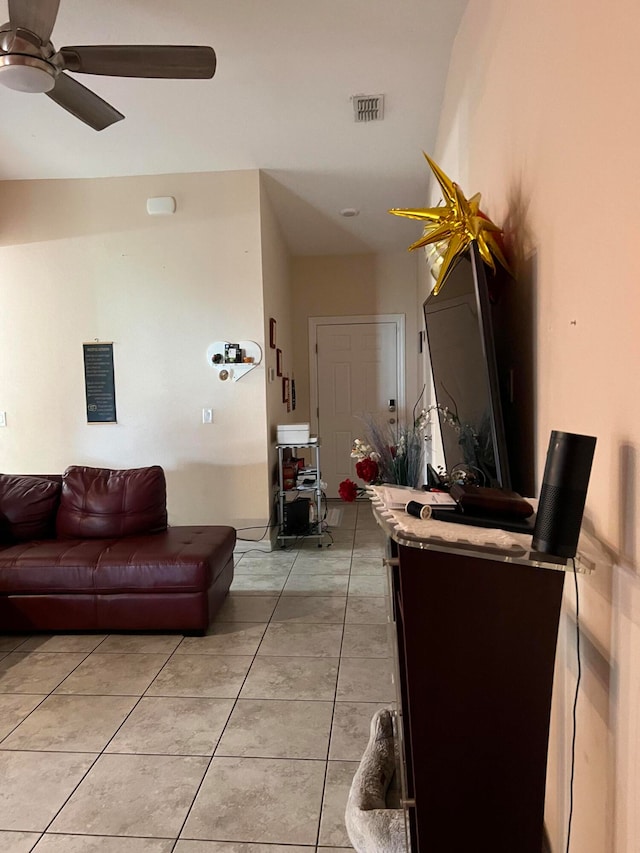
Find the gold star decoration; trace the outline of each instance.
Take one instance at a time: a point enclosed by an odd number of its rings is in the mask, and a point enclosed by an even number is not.
[[[432,268],[436,283],[433,290],[433,295],[437,295],[457,262],[467,249],[472,241],[476,242],[483,261],[495,272],[494,257],[510,273],[509,267],[502,251],[498,237],[503,231],[480,211],[480,192],[467,199],[458,185],[450,180],[447,176],[427,154],[423,153],[442,190],[444,197],[444,205],[430,208],[404,209],[395,208],[387,211],[394,215],[425,221],[423,236],[409,247],[409,251],[425,246],[439,244],[445,246],[438,269]]]

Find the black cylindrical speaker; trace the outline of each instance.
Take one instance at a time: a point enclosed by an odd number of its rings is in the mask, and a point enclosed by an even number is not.
[[[596,441],[595,437],[552,430],[550,439],[532,542],[532,550],[565,558],[575,556],[578,542]]]

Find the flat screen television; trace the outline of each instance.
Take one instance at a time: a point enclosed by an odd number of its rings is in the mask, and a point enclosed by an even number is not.
[[[476,245],[473,241],[449,275],[437,296],[431,294],[424,303],[425,326],[436,401],[439,407],[440,428],[446,468],[449,472],[459,465],[464,465],[474,473],[480,485],[512,489],[495,345],[487,268],[481,258]]]

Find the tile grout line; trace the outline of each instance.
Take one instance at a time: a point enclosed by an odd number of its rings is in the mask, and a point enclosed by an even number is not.
[[[181,837],[183,831],[190,816],[205,779],[214,760],[216,751],[226,730],[232,715],[240,699],[240,695],[255,661],[258,656],[258,653],[279,602],[283,594],[281,590],[275,603],[260,640],[253,655],[252,660],[243,679],[226,720],[212,750],[212,753],[202,778],[196,789],[190,805],[186,812],[184,819],[178,831],[175,843],[172,849],[175,849]],[[291,565],[287,577],[289,577],[298,555],[296,555]]]
[[[170,849],[174,850],[180,841],[180,835],[184,828],[189,817],[192,813],[197,798],[214,759],[222,738],[227,730],[232,716],[237,707],[241,697],[240,695],[247,681],[250,672],[259,656],[259,652],[264,642],[270,627],[278,623],[273,619],[278,607],[283,599],[300,597],[304,596],[308,598],[320,597],[321,593],[303,591],[297,596],[285,593],[286,584],[293,574],[295,565],[300,555],[306,553],[303,548],[297,547],[297,540],[289,549],[279,549],[289,552],[295,551],[295,556],[286,574],[286,578],[276,597],[265,591],[265,595],[273,596],[275,601],[254,652],[251,656],[251,662],[234,697],[229,697],[232,703],[223,725],[212,747],[211,755],[197,755],[201,758],[208,758],[204,772],[192,798],[183,821],[175,839],[164,836],[153,836],[151,837],[173,842]],[[321,796],[315,845],[316,849],[320,846],[325,804],[325,796],[328,789],[327,784],[331,761],[330,756],[333,731],[338,700],[337,692],[343,660],[343,654],[345,647],[345,633],[347,622],[347,612],[350,597],[359,597],[350,592],[351,581],[353,574],[355,543],[358,526],[358,519],[363,507],[358,507],[355,524],[350,537],[348,581],[346,592],[334,596],[330,595],[325,597],[344,598],[344,606],[340,623],[323,620],[316,622],[302,622],[301,625],[341,625],[340,644],[337,658],[338,664],[336,670],[330,723],[328,729],[329,735],[324,758],[317,758],[313,761],[323,761],[325,765],[324,777]],[[121,755],[165,755],[169,753],[138,753],[134,752],[116,753],[105,753],[108,748],[131,717],[143,698],[164,698],[161,694],[150,697],[148,691],[171,660],[180,656],[179,650],[184,644],[184,634],[180,641],[168,655],[145,689],[139,694],[123,694],[135,700],[133,706],[103,746],[64,802],[55,814],[44,830],[36,830],[34,834],[38,835],[36,845],[47,832],[49,828],[65,807],[94,767],[99,758],[106,754]],[[7,733],[3,736],[3,742],[50,697],[54,695],[72,696],[105,695],[113,696],[121,694],[57,694],[53,692],[95,652],[100,653],[100,648],[108,639],[108,635],[98,643],[96,647],[84,655],[83,659],[31,710],[28,715]],[[261,655],[267,659],[271,657],[290,657],[294,659],[326,659],[326,655]],[[170,753],[178,757],[197,757],[192,753]],[[65,750],[23,750],[26,751],[59,753]],[[238,562],[243,562],[246,566],[249,561],[242,559],[247,552],[242,552],[239,556]],[[373,624],[378,624],[374,622],[353,623],[356,634],[358,625]],[[268,698],[256,701],[281,701],[277,696]],[[61,834],[75,835],[80,836],[93,833],[77,832]],[[126,836],[111,835],[107,833],[107,837],[122,838]],[[125,654],[142,654],[142,652],[128,652]],[[325,846],[330,847],[337,846],[328,842]],[[307,700],[301,701],[321,701],[326,702],[326,700]],[[289,842],[278,842],[287,846]],[[190,698],[188,697],[169,697],[173,698]],[[25,638],[20,645],[26,643]],[[212,659],[219,655],[211,655]],[[305,844],[309,849],[313,846]],[[366,532],[364,538],[369,538]],[[54,835],[61,833],[48,833]],[[134,836],[138,837],[150,837],[148,836]],[[301,846],[297,844],[292,846]]]
[[[353,559],[353,541],[352,539],[347,589],[345,604],[345,608],[343,613],[342,628],[336,678],[327,746],[324,778],[320,800],[320,809],[315,846],[317,851],[320,847],[324,813],[325,797],[327,791],[331,748],[338,690],[342,661],[342,651],[344,643],[344,637],[346,622],[346,615],[348,604],[349,589]],[[356,516],[356,525],[354,528],[354,538],[357,525],[357,514]]]
[[[92,762],[63,803],[53,816],[43,831],[43,837],[51,825],[59,816],[88,775],[95,766],[100,758],[104,756],[107,748],[113,739],[140,703],[150,685],[148,685],[137,699],[133,706],[122,722]],[[173,656],[176,650],[182,642],[182,639],[170,654],[165,662],[151,680],[150,684],[155,680],[164,667]],[[109,633],[83,661],[85,660],[111,636],[118,636]],[[55,694],[56,695],[86,695],[84,694]],[[53,690],[48,696],[54,695]]]

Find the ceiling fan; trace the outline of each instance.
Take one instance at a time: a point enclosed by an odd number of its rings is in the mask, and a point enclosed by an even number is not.
[[[0,82],[9,88],[23,92],[44,93],[59,105],[96,130],[101,130],[124,118],[121,113],[93,92],[68,75],[66,71],[111,76],[147,78],[202,79],[213,77],[216,67],[216,56],[212,47],[198,46],[124,45],[62,47],[58,52],[49,40],[57,17],[60,0],[8,0],[10,22],[0,26]]]

